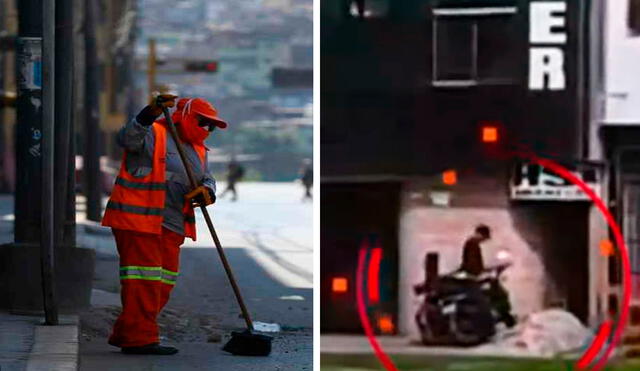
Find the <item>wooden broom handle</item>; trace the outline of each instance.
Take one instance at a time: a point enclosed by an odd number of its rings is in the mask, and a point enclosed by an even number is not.
[[[226,273],[234,292],[235,296],[240,307],[248,329],[253,332],[253,323],[248,312],[233,274],[230,264],[229,264],[210,217],[205,205],[200,205],[201,210],[215,244]],[[187,159],[176,129],[173,123],[167,107],[163,107],[163,112],[169,128],[170,134],[176,144],[179,155],[186,171],[192,188],[194,190],[198,187],[198,183],[189,164]]]

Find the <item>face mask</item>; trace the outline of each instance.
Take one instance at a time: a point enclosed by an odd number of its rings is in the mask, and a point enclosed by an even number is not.
[[[182,140],[190,143],[203,145],[204,140],[206,139],[210,132],[204,128],[200,127],[198,124],[197,118],[192,115],[186,115],[180,122],[177,128]]]

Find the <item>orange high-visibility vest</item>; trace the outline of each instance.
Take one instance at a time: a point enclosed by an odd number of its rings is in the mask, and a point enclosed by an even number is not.
[[[160,234],[162,229],[162,224],[165,205],[166,191],[166,146],[167,130],[165,126],[155,122],[152,126],[155,137],[154,150],[151,173],[143,177],[134,177],[126,170],[126,150],[123,156],[119,173],[114,186],[102,220],[102,225],[118,229],[130,230],[147,233]],[[195,215],[194,209],[189,202],[185,201],[183,212],[185,217],[184,230],[186,236],[196,241]],[[203,165],[205,160],[205,149],[194,146]]]

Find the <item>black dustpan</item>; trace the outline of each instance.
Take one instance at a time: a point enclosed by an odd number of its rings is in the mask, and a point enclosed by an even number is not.
[[[252,333],[251,331],[247,330],[241,332],[232,332],[230,340],[224,345],[223,350],[234,355],[255,356],[267,356],[270,354],[271,350],[272,337],[265,335]]]

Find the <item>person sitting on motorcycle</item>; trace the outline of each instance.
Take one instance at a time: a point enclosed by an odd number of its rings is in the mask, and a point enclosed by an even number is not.
[[[483,224],[481,224],[476,227],[474,234],[466,240],[463,248],[462,263],[460,267],[460,271],[463,271],[472,275],[477,276],[484,272],[485,270],[481,249],[481,244],[491,238],[490,228]]]
[[[468,273],[477,279],[484,273],[495,269],[498,276],[508,265],[501,265],[489,268],[485,268],[481,250],[481,243],[491,239],[491,232],[489,227],[483,224],[479,224],[475,229],[474,233],[465,243],[463,249],[462,263],[459,270]],[[499,319],[505,323],[509,328],[515,325],[516,319],[510,314],[511,308],[508,293],[500,283],[498,279],[485,278],[478,280],[482,283],[487,282],[491,287],[485,292],[489,299],[493,307],[499,315]]]

